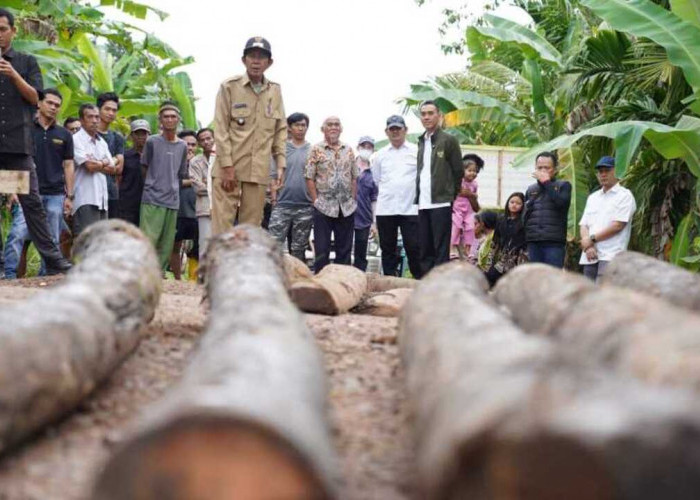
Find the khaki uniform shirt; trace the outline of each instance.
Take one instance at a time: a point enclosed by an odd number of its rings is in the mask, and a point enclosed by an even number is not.
[[[280,85],[264,79],[262,83],[262,90],[257,94],[253,89],[249,78],[246,74],[233,77],[224,81],[221,85],[216,99],[215,122],[215,138],[217,158],[212,171],[212,177],[220,177],[219,168],[230,166],[235,168],[236,180],[260,184],[268,184],[270,177],[269,169],[271,155],[279,168],[286,168],[285,152],[287,133],[287,126]]]

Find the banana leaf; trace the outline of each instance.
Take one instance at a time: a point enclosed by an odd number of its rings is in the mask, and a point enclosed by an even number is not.
[[[700,2],[697,0],[671,0],[671,10],[679,17],[693,23],[700,28]]]
[[[521,49],[527,58],[538,58],[551,62],[558,67],[562,67],[562,57],[560,52],[545,38],[538,33],[532,30],[527,27],[504,18],[490,14],[485,14],[483,18],[489,24],[486,26],[471,26],[468,30],[474,30],[485,36],[504,42],[515,42]]]
[[[113,91],[113,85],[110,65],[104,60],[96,46],[90,41],[86,33],[82,32],[76,32],[72,38],[78,52],[88,59],[92,69],[93,87],[98,91],[102,92]]]
[[[582,4],[588,7],[604,20],[614,29],[650,39],[663,47],[667,52],[670,62],[683,70],[686,79],[692,88],[697,91],[700,87],[700,28],[688,20],[683,19],[677,15],[648,0],[581,0]]]
[[[469,106],[444,114],[444,123],[446,127],[454,127],[473,124],[477,125],[484,122],[497,123],[509,123],[513,121],[513,117],[509,114],[504,112],[497,108],[478,106]]]
[[[406,102],[410,104],[417,104],[425,100],[435,100],[438,105],[443,112],[450,112],[461,108],[463,104],[469,104],[491,108],[496,108],[503,113],[515,116],[523,116],[519,110],[508,104],[488,96],[476,92],[457,90],[459,89],[427,89],[416,92],[413,92],[410,96],[405,98]]]
[[[559,158],[561,169],[558,177],[571,183],[572,187],[571,205],[570,206],[568,216],[567,239],[574,242],[579,236],[579,223],[581,219],[589,193],[590,187],[590,176],[589,171],[583,161],[583,152],[579,147],[575,147],[566,148],[559,150]]]
[[[181,112],[182,123],[185,128],[194,129],[198,127],[195,110],[194,97],[191,83],[188,73],[180,72],[173,75],[169,75],[168,78],[172,97],[177,102]]]
[[[687,257],[689,253],[691,242],[691,233],[694,222],[694,217],[692,212],[684,217],[677,228],[672,244],[669,261],[673,264],[681,267],[685,261],[683,259]]]
[[[616,158],[616,174],[619,178],[623,177],[632,158],[643,138],[647,139],[658,152],[667,159],[681,158],[685,161],[691,171],[696,177],[700,177],[700,119],[686,116],[674,127],[654,122],[632,121],[624,121],[606,124],[586,129],[572,135],[562,135],[550,141],[534,147],[517,157],[514,162],[515,167],[531,167],[537,155],[542,151],[550,151],[570,147],[582,138],[593,136],[606,137],[615,140]]]
[[[550,115],[550,112],[545,100],[541,69],[536,60],[532,59],[526,58],[523,65],[523,74],[531,83],[533,109],[534,109],[536,115]]]
[[[161,99],[156,97],[152,98],[140,98],[128,99],[120,98],[120,106],[119,115],[126,117],[140,116],[157,113],[161,103]]]
[[[107,6],[113,6],[134,17],[141,19],[145,19],[149,11],[157,15],[160,19],[162,21],[168,17],[167,13],[161,10],[155,8],[148,5],[139,3],[131,0],[100,0],[100,5]]]

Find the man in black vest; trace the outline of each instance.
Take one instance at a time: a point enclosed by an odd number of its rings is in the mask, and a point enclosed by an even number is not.
[[[538,181],[527,189],[524,215],[526,240],[528,245],[528,255],[530,262],[538,262],[548,264],[560,268],[564,267],[568,214],[571,198],[571,186],[569,182],[556,179],[558,163],[557,156],[551,152],[541,152],[536,159],[536,169],[532,176]]]

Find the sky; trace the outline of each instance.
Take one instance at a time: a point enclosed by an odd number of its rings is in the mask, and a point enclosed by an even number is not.
[[[409,85],[434,76],[465,69],[466,56],[442,54],[438,26],[442,21],[442,8],[459,6],[465,0],[433,0],[420,7],[412,0],[254,0],[249,2],[217,0],[141,0],[149,5],[166,11],[171,15],[163,22],[153,15],[142,21],[129,21],[157,35],[181,54],[193,56],[197,62],[185,67],[193,82],[198,120],[205,126],[213,119],[216,93],[222,80],[245,71],[240,59],[246,40],[252,36],[263,36],[271,42],[274,63],[265,76],[281,85],[286,114],[300,110],[310,116],[309,141],[316,142],[323,138],[319,128],[324,118],[334,114],[340,118],[344,128],[341,140],[355,146],[360,136],[371,135],[377,140],[383,139],[386,119],[392,114],[401,114],[402,108],[395,100],[409,93]],[[406,115],[409,132],[421,132],[418,118]],[[471,0],[468,5],[478,11],[483,0]]]

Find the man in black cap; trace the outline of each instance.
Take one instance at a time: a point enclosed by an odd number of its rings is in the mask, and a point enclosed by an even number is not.
[[[270,43],[262,37],[252,37],[245,45],[242,61],[246,68],[246,73],[226,80],[221,84],[216,100],[215,123],[216,161],[212,170],[212,234],[216,235],[232,227],[236,219],[241,223],[248,223],[259,226],[262,221],[266,187],[270,180],[270,156],[274,159],[277,169],[276,189],[281,188],[284,179],[287,126],[280,86],[266,79],[263,74],[273,64]]]
[[[615,159],[610,156],[603,156],[596,165],[596,176],[602,188],[589,195],[580,223],[582,255],[580,261],[586,276],[595,281],[603,275],[608,264],[617,254],[626,250],[631,236],[631,222],[636,209],[636,203],[633,195],[630,190],[620,185],[615,173]]]
[[[33,159],[34,147],[32,135],[33,119],[43,84],[40,70],[35,58],[30,55],[14,51],[11,43],[16,33],[13,15],[7,9],[0,9],[0,170],[24,171],[29,173],[29,193],[17,195],[26,219],[30,236],[46,265],[46,271],[49,275],[64,272],[70,269],[71,265],[62,255],[49,230],[46,213],[39,194],[38,179]]]
[[[376,212],[376,220],[382,257],[382,267],[385,275],[393,276],[397,274],[400,255],[397,246],[399,227],[411,274],[416,278],[421,277],[418,240],[418,207],[415,203],[417,166],[417,146],[406,141],[407,129],[404,119],[396,114],[387,118],[385,131],[390,143],[378,151],[371,160],[371,167],[374,179],[379,188]]]

